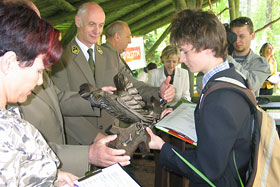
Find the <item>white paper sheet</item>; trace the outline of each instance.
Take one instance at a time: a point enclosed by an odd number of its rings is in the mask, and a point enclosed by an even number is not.
[[[171,113],[165,117],[154,126],[160,127],[164,127],[175,131],[183,134],[188,137],[195,142],[197,142],[197,138],[196,133],[194,118],[194,112],[196,105],[196,104],[187,103],[183,103],[178,107]]]
[[[140,187],[140,186],[134,179],[130,177],[128,173],[122,169],[122,168],[119,164],[115,164],[113,165],[105,168],[100,172],[88,178],[81,181],[75,181],[75,184],[79,187],[94,187],[92,186],[101,187]],[[68,187],[68,185],[64,185],[63,187]]]

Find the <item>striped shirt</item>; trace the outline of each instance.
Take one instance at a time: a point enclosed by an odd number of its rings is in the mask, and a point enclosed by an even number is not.
[[[214,68],[208,72],[203,76],[203,87],[205,86],[211,77],[215,75],[215,74],[219,72],[230,68],[228,61],[227,59],[226,61],[219,65]]]

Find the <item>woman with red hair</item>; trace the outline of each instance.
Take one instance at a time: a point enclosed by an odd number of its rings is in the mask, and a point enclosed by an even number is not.
[[[0,186],[52,186],[57,181],[59,185],[69,184],[73,187],[73,180],[78,179],[73,174],[56,170],[60,163],[57,157],[48,145],[38,130],[29,123],[20,117],[18,108],[9,106],[9,103],[21,103],[25,101],[36,85],[40,85],[43,83],[42,74],[44,69],[46,69],[60,58],[62,52],[62,48],[59,39],[59,32],[46,22],[40,19],[38,15],[29,7],[25,4],[18,3],[12,4],[0,2],[0,169],[1,173],[0,178]]]

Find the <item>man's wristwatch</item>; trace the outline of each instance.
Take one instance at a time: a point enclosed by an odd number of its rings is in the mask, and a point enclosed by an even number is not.
[[[159,91],[159,95],[160,101],[159,99],[160,103],[160,107],[162,107],[166,105],[167,103],[167,101],[165,99],[161,98],[160,93]]]

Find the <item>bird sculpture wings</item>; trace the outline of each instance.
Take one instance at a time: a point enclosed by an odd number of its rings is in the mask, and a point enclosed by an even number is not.
[[[94,89],[91,85],[87,83],[80,86],[80,94],[83,98],[87,99],[91,102],[92,106],[99,107],[104,109],[112,115],[125,123],[129,124],[137,122],[152,123],[157,116],[152,110],[150,111],[144,109],[146,103],[142,99],[137,90],[129,80],[122,74],[118,73],[114,78],[114,82],[117,89],[113,94],[106,92],[101,89]]]
[[[116,87],[116,91],[112,93],[105,92],[101,89],[97,89],[92,87],[93,86],[87,83],[80,86],[80,95],[85,99],[90,100],[92,107],[98,107],[104,109],[109,113],[118,119],[130,125],[129,127],[125,128],[121,128],[113,125],[109,131],[112,134],[117,134],[118,136],[117,140],[115,143],[117,148],[125,149],[128,155],[132,156],[139,144],[144,144],[144,150],[148,152],[148,145],[149,137],[145,129],[147,127],[152,125],[159,116],[160,115],[152,110],[145,109],[146,105],[142,98],[139,94],[137,89],[133,85],[122,73],[118,73],[118,74],[114,76],[114,83]],[[156,105],[159,106],[158,102]]]

